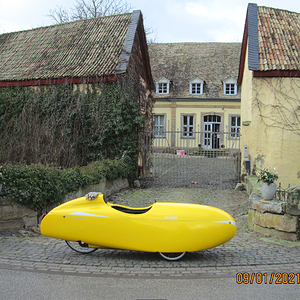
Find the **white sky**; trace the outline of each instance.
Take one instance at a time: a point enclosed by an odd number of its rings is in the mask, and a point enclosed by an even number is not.
[[[145,27],[154,29],[155,33],[149,36],[157,42],[241,42],[243,33],[248,1],[242,0],[138,0],[126,0],[135,9],[140,9],[144,16]],[[8,32],[25,30],[53,24],[53,22],[47,15],[50,9],[55,9],[57,5],[62,6],[67,9],[71,8],[76,1],[71,0],[0,0],[0,34]],[[262,0],[256,3],[260,6],[266,6],[300,12],[300,0]]]

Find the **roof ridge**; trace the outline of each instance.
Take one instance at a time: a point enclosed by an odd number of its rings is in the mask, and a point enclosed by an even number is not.
[[[274,10],[286,12],[299,14],[300,16],[300,13],[295,11],[292,11],[287,9],[283,9],[271,7],[262,5],[263,6],[258,6],[258,8],[265,8]]]
[[[163,44],[166,45],[170,44],[168,45],[186,44],[241,44],[241,42],[162,42],[158,43],[154,42],[155,43],[148,43],[148,45],[158,44],[161,45]]]
[[[62,23],[58,23],[44,26],[34,27],[36,28],[27,29],[16,31],[8,32],[0,34],[0,36],[8,34],[14,34],[32,31],[40,29],[43,29],[56,27],[65,26],[69,24],[75,24],[75,23],[91,21],[97,19],[102,19],[106,18],[119,17],[123,15],[132,15],[133,12],[128,12],[130,13],[117,14],[106,16],[101,16],[93,18],[76,20]]]

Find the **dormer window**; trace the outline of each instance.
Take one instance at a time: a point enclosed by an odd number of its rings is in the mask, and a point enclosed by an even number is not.
[[[158,88],[158,92],[156,93],[161,94],[168,94],[169,92],[169,88],[168,83],[158,83],[158,87],[156,88]]]
[[[163,77],[161,78],[157,81],[156,82],[156,94],[169,94],[170,88],[170,80],[166,79],[168,78]]]
[[[193,95],[199,95],[203,94],[203,85],[204,81],[202,79],[198,78],[195,78],[189,82],[190,86],[190,94]]]
[[[237,93],[237,81],[232,78],[229,78],[223,81],[224,96],[225,95],[236,95]]]

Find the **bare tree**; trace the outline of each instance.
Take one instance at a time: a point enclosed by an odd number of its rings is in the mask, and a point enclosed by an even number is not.
[[[300,86],[300,82],[299,78],[280,78],[262,78],[256,81],[253,106],[258,109],[258,113],[266,128],[269,127],[279,128],[283,130],[292,132],[300,137],[300,101],[299,96]]]
[[[62,7],[58,6],[56,8],[52,10],[52,9],[49,10],[49,14],[47,16],[51,18],[54,22],[59,24],[61,23],[65,23],[71,21],[70,17],[69,12]]]
[[[54,9],[49,11],[48,17],[49,17],[56,23],[63,23],[71,21],[94,18],[116,14],[127,13],[132,9],[130,5],[122,0],[76,0],[76,3],[69,11],[62,7],[58,6]]]

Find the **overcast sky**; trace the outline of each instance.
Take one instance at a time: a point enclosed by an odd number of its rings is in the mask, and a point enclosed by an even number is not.
[[[128,0],[127,2],[135,9],[140,9],[144,16],[145,27],[151,28],[156,31],[149,37],[157,42],[241,42],[242,38],[248,1],[240,0],[136,0]],[[76,1],[70,0],[0,0],[0,34],[2,33],[25,30],[53,24],[53,22],[47,15],[50,9],[54,9],[58,5],[67,8],[71,8]],[[266,6],[300,12],[300,0],[262,0],[256,3],[260,6]]]

